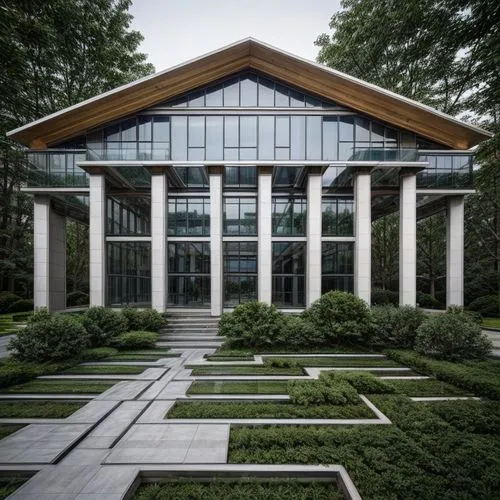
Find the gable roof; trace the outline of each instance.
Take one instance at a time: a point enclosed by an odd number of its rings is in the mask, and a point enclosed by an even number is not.
[[[117,88],[47,116],[11,131],[7,135],[25,145],[34,148],[44,148],[81,135],[89,130],[215,81],[238,71],[253,69],[282,80],[290,84],[399,127],[409,130],[455,149],[467,149],[492,136],[489,132],[451,117],[430,107],[335,70],[288,53],[252,38],[247,38],[207,54]]]

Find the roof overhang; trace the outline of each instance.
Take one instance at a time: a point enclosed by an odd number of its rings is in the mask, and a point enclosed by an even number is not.
[[[250,69],[256,70],[317,95],[396,126],[409,130],[454,149],[467,149],[492,136],[489,132],[451,117],[430,107],[332,69],[296,56],[251,38],[248,38],[161,72],[151,75],[97,96],[11,131],[6,135],[29,147],[38,149],[52,146],[83,134],[92,129],[208,84],[239,71]]]

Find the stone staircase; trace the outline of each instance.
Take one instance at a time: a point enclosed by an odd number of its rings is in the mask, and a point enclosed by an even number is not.
[[[213,317],[206,314],[190,314],[177,314],[168,318],[168,326],[164,329],[160,331],[160,338],[157,345],[161,347],[179,348],[183,349],[216,348],[220,346],[224,341],[224,337],[218,336],[218,329],[219,317]]]

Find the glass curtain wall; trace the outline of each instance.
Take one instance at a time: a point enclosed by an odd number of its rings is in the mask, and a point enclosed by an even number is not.
[[[352,236],[354,233],[354,200],[351,198],[342,198],[323,198],[322,203],[322,232],[323,236]]]
[[[151,229],[150,218],[151,216],[151,201],[150,197],[129,197],[107,196],[107,235],[151,235]]]
[[[306,242],[272,242],[272,260],[273,264],[272,275],[272,302],[279,307],[305,307],[305,278],[306,256]]]
[[[210,244],[202,242],[177,242],[168,244],[168,305],[173,306],[202,307],[209,307],[211,302],[210,289]]]
[[[322,242],[322,294],[332,290],[339,290],[352,293],[354,288],[354,243],[350,242]]]
[[[257,242],[224,242],[224,307],[233,307],[239,304],[252,300],[257,300]]]
[[[252,235],[257,235],[257,202],[256,198],[250,197],[232,198],[234,197],[225,197],[223,201],[223,229],[224,235],[243,235],[247,236]]]
[[[168,234],[172,236],[182,236],[186,235],[193,236],[210,236],[210,198],[186,197],[170,197],[168,201]]]
[[[272,197],[272,235],[287,235],[302,236],[306,234],[306,218],[307,200],[303,198]]]
[[[108,263],[107,270],[108,274],[107,285],[108,290],[107,297],[108,306],[120,306],[130,304],[151,304],[151,246],[150,242],[107,242]]]

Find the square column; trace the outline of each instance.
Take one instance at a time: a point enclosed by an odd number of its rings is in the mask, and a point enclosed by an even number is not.
[[[222,237],[223,207],[222,209],[222,182],[223,166],[208,167],[210,190],[210,241],[211,255],[210,259],[211,265],[211,315],[216,317],[222,315],[223,305],[223,260]]]
[[[399,304],[402,305],[416,306],[416,259],[417,255],[416,240],[416,174],[413,172],[400,175],[400,196],[399,247]]]
[[[354,293],[369,304],[371,301],[371,175],[369,170],[360,170],[355,174],[354,181],[355,221],[355,235],[354,266]]]
[[[322,262],[321,244],[322,228],[322,184],[321,167],[312,167],[309,171],[307,185],[307,259],[306,282],[306,306],[308,307],[321,296]]]
[[[464,196],[454,196],[447,199],[447,216],[446,239],[446,250],[447,254],[446,263],[447,267],[446,280],[446,304],[448,308],[450,305],[463,306],[464,298],[464,217]]]
[[[272,304],[272,176],[273,166],[259,167],[258,180],[258,278],[258,300],[268,304]]]
[[[35,310],[45,307],[53,311],[64,310],[66,305],[66,218],[54,212],[51,208],[50,199],[46,197],[34,196],[34,306]]]
[[[151,179],[151,298],[152,308],[162,312],[166,311],[168,289],[167,272],[167,182],[166,174],[162,171],[156,173],[153,169]]]
[[[105,240],[106,224],[105,176],[101,173],[92,173],[89,177],[89,260],[90,286],[90,306],[104,306],[106,303],[106,244]]]

